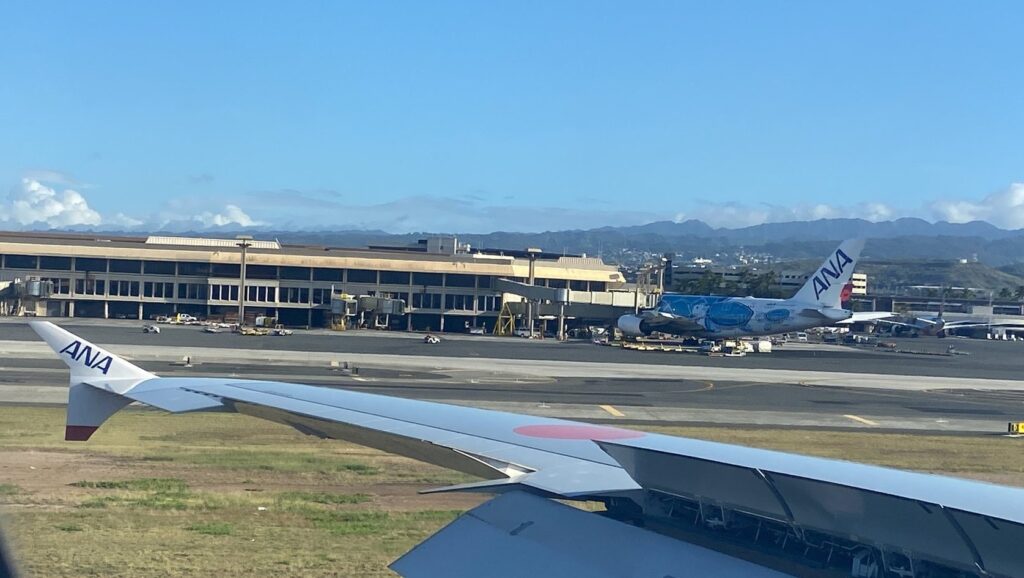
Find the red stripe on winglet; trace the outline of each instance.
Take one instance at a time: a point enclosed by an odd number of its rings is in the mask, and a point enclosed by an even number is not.
[[[81,426],[67,425],[65,432],[65,441],[87,441],[98,428],[98,426]]]

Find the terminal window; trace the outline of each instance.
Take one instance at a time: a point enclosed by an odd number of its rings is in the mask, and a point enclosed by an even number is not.
[[[443,282],[443,275],[440,273],[413,273],[413,285],[430,286],[441,286]]]
[[[445,309],[452,310],[464,310],[471,311],[474,309],[475,299],[473,295],[447,294],[445,297]]]
[[[142,262],[137,260],[111,259],[109,265],[110,272],[121,273],[132,273],[137,274],[141,272]]]
[[[262,265],[247,265],[246,270],[246,278],[274,280],[278,278],[278,266]]]
[[[203,283],[178,283],[178,293],[177,297],[180,299],[184,299],[207,300],[209,291],[208,285]]]
[[[313,289],[312,294],[312,303],[315,305],[326,304],[331,302],[331,289]]]
[[[105,295],[105,280],[89,279],[77,279],[75,286],[75,293],[79,295]]]
[[[52,282],[52,290],[54,294],[66,295],[70,294],[70,279],[66,278],[47,278],[43,280]]]
[[[349,269],[347,272],[347,282],[352,283],[360,283],[377,284],[377,271],[373,270],[357,269]]]
[[[211,265],[211,276],[216,277],[225,277],[236,278],[240,277],[240,264],[215,264],[217,263]]]
[[[139,296],[139,281],[125,281],[111,280],[108,294],[112,296]]]
[[[470,288],[475,287],[475,276],[464,274],[446,274],[445,285],[449,287],[463,287]]]
[[[97,272],[107,272],[107,259],[78,257],[75,260],[75,265],[74,267],[76,271]]]
[[[287,303],[309,303],[309,288],[286,287],[282,287],[280,301]]]
[[[145,282],[143,287],[144,295],[145,297],[166,298],[173,298],[173,283],[153,282]]]
[[[37,256],[19,255],[5,255],[5,268],[14,268],[37,269]]]
[[[185,276],[210,276],[211,270],[210,263],[202,262],[180,262],[178,265],[178,275]]]
[[[441,294],[425,293],[418,293],[412,295],[412,303],[414,308],[431,309],[441,309]]]
[[[169,261],[144,261],[144,270],[146,274],[174,275],[176,272],[176,263]]]
[[[313,281],[330,281],[341,282],[343,279],[343,269],[313,268]]]
[[[42,256],[40,259],[40,268],[43,269],[68,271],[71,270],[71,257],[49,256]]]
[[[309,281],[311,276],[310,268],[306,267],[282,266],[280,268],[280,279],[294,280]]]
[[[501,310],[502,300],[501,296],[485,295],[477,296],[477,311],[483,312],[488,311],[497,311]]]
[[[254,286],[248,286],[246,289],[246,301],[257,302],[276,302],[276,287]]]
[[[211,287],[211,300],[234,301],[238,301],[238,285],[218,284],[213,284]]]
[[[410,272],[393,271],[380,271],[380,283],[388,285],[409,285],[411,276]]]

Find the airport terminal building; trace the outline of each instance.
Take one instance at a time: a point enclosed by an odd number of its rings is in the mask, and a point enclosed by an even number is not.
[[[441,331],[480,327],[492,329],[501,309],[503,294],[492,287],[496,278],[527,281],[532,267],[536,285],[582,292],[604,292],[625,284],[622,272],[598,258],[550,254],[533,250],[477,250],[461,244],[453,237],[432,237],[412,246],[355,249],[282,244],[276,241],[157,236],[127,237],[100,234],[0,233],[0,288],[18,280],[30,299],[21,300],[22,313],[51,316],[142,319],[185,313],[203,318],[236,321],[241,290],[245,292],[245,320],[258,315],[277,317],[281,323],[294,326],[325,326],[331,322],[331,299],[341,294],[390,298],[404,302],[402,313],[390,317],[390,325],[394,328]],[[243,242],[245,246],[245,275],[242,279]]]

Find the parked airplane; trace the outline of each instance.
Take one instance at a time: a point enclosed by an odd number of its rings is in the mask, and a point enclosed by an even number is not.
[[[631,337],[647,336],[656,331],[675,335],[710,338],[724,338],[767,335],[804,330],[808,328],[873,320],[891,316],[884,312],[854,313],[841,307],[842,300],[848,298],[851,288],[850,279],[864,245],[864,239],[845,240],[825,261],[792,298],[782,299],[664,294],[654,309],[621,316],[616,324],[624,335]]]
[[[934,335],[940,337],[945,337],[946,322],[940,309],[939,315],[931,317],[915,317],[908,321],[901,321],[893,319],[886,319],[878,320],[879,323],[885,324],[891,327],[893,331],[899,331],[900,329],[917,334]],[[965,327],[971,327],[980,326],[977,324],[967,324],[959,323],[958,326]]]
[[[1024,489],[604,426],[298,384],[230,378],[161,378],[50,323],[32,321],[31,326],[71,370],[65,439],[85,442],[107,418],[134,401],[172,412],[237,412],[285,424],[309,435],[350,441],[478,476],[485,480],[430,490],[436,492],[485,492],[499,495],[460,517],[394,562],[390,568],[407,577],[449,576],[532,577],[714,576],[740,578],[783,577],[773,566],[798,575],[909,576],[1021,576],[1024,553]],[[570,507],[557,500],[600,502],[607,509],[601,515]],[[687,542],[724,545],[721,552]]]
[[[894,331],[910,331],[916,335],[919,334],[934,335],[940,337],[945,337],[944,329],[946,324],[944,316],[946,301],[946,295],[945,288],[942,289],[942,299],[939,304],[937,315],[933,316],[914,317],[906,321],[898,319],[891,319],[879,320],[879,323],[887,325]]]
[[[913,317],[908,320],[894,319],[884,319],[878,320],[879,323],[888,325],[893,332],[910,332],[913,336],[924,335],[943,337],[956,332],[956,330],[985,328],[1002,330],[1011,329],[1019,331],[1024,329],[1024,324],[1018,319],[1004,317],[998,318],[991,316],[987,319],[962,315],[957,318],[947,320],[944,316],[946,303],[944,294],[936,316]]]
[[[934,336],[942,338],[957,332],[957,330],[986,328],[1002,331],[1008,330],[1024,331],[1024,322],[1018,319],[1007,319],[1006,317],[988,320],[975,317],[967,317],[955,319],[945,319],[941,314],[934,317],[915,317],[909,321],[887,320],[879,320],[879,322],[891,326],[894,333],[899,331],[910,332],[912,336],[925,335]]]

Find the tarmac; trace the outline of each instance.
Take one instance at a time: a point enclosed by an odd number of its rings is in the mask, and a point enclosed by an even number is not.
[[[902,353],[817,344],[789,344],[769,354],[751,354],[741,358],[711,358],[695,354],[630,351],[580,341],[564,343],[484,336],[445,335],[440,345],[423,344],[421,334],[357,331],[337,333],[323,331],[299,332],[289,337],[247,337],[228,333],[206,334],[197,327],[163,326],[161,335],[143,335],[139,322],[57,320],[62,326],[162,376],[218,376],[298,382],[553,417],[630,424],[642,423],[837,428],[889,431],[1003,434],[1009,421],[1024,421],[1024,381],[1018,380],[1024,343],[926,338],[897,340]],[[67,369],[23,322],[0,321],[0,403],[66,404]],[[963,354],[944,355],[950,343]]]

